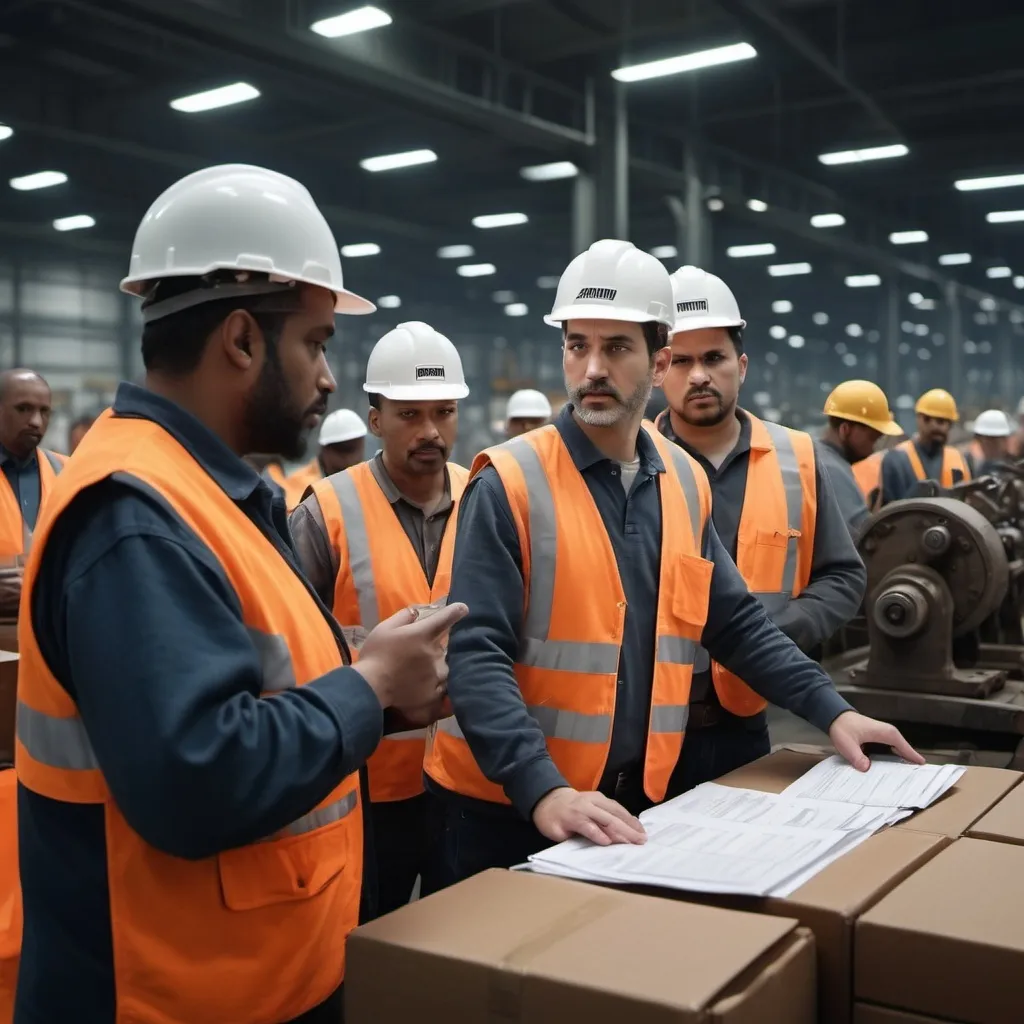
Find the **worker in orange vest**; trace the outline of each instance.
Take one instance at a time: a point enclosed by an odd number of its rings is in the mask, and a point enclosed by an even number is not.
[[[714,497],[714,525],[724,549],[730,553],[751,592],[757,596],[771,620],[805,652],[814,649],[856,615],[866,587],[866,571],[854,545],[828,475],[810,435],[760,419],[737,405],[749,358],[743,350],[744,322],[736,298],[723,280],[696,267],[685,266],[671,276],[676,314],[671,336],[672,365],[662,384],[669,407],[657,422],[662,433],[697,461],[709,478]],[[718,777],[770,751],[765,699],[736,674],[700,650],[695,664],[689,733],[679,768],[684,790]]]
[[[65,457],[40,446],[48,427],[53,404],[49,386],[41,375],[29,369],[11,369],[0,373],[0,482],[0,616],[12,617],[17,615],[22,583],[22,564],[24,556],[30,548],[40,509],[65,461]]]
[[[934,480],[946,489],[971,479],[973,474],[972,458],[947,443],[952,424],[960,420],[955,400],[950,393],[942,389],[933,389],[921,395],[915,406],[918,428],[915,436],[885,453],[881,466],[881,505],[910,495],[919,481]]]
[[[819,450],[823,464],[828,468],[834,491],[852,535],[856,537],[878,502],[879,481],[882,453],[874,450],[881,437],[902,437],[903,431],[892,415],[886,395],[878,385],[866,380],[851,380],[839,384],[827,398],[823,410],[828,419],[828,426],[823,436]]]
[[[299,505],[312,485],[321,480],[361,463],[365,457],[365,438],[368,430],[361,417],[351,409],[339,409],[329,414],[323,421],[318,438],[319,450],[315,458],[286,477],[284,487],[287,507],[290,512]]]
[[[645,841],[637,813],[678,790],[680,755],[691,742],[693,664],[701,646],[767,697],[815,722],[859,769],[868,767],[860,743],[880,741],[921,762],[895,728],[854,713],[823,672],[768,620],[763,605],[751,595],[713,527],[710,484],[698,461],[642,421],[651,390],[663,382],[673,359],[668,339],[676,307],[669,275],[661,262],[627,242],[605,238],[574,259],[562,275],[548,322],[561,328],[567,404],[554,423],[489,449],[475,458],[459,516],[450,594],[454,601],[474,595],[470,614],[450,633],[449,660],[453,717],[439,721],[428,742],[427,783],[443,806],[442,879],[450,883],[487,868],[514,865],[545,846],[578,834],[602,845]]]
[[[336,240],[307,190],[291,178],[256,166],[224,165],[189,174],[158,197],[138,228],[123,290],[142,297],[145,386],[123,384],[56,482],[42,513],[26,569],[20,630],[16,760],[24,936],[14,1021],[162,1024],[324,1024],[341,1019],[346,937],[358,922],[363,894],[363,766],[379,743],[386,708],[421,727],[443,709],[445,669],[442,634],[466,609],[458,604],[421,623],[404,610],[370,632],[354,669],[339,627],[298,569],[283,508],[241,456],[254,450],[294,458],[320,420],[334,383],[324,354],[338,313],[371,313],[373,305],[344,288]]]
[[[459,354],[450,340],[423,322],[409,322],[399,325],[379,340],[370,354],[363,386],[369,397],[370,430],[384,445],[374,458],[313,484],[312,492],[291,516],[291,529],[305,574],[344,630],[366,631],[407,605],[434,605],[447,601],[458,510],[468,471],[448,460],[457,435],[458,401],[469,395]],[[423,791],[423,765],[426,731],[420,728],[387,736],[368,763],[370,801],[378,884],[378,911],[385,914],[408,902],[418,875],[428,887],[437,817],[431,796]]]

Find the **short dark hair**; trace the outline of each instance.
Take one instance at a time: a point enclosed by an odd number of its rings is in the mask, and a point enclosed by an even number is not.
[[[371,392],[368,395],[368,402],[370,407],[379,411],[381,410],[381,396],[379,393]]]
[[[141,348],[144,365],[147,371],[160,373],[173,377],[182,377],[194,372],[199,365],[210,334],[235,310],[245,310],[253,316],[271,346],[275,346],[289,313],[279,312],[267,313],[254,308],[264,296],[245,296],[218,299],[196,305],[148,323],[143,327]],[[195,277],[168,278],[159,282],[147,301],[163,301],[204,287],[202,279]]]
[[[734,326],[727,328],[727,332],[735,348],[737,355],[743,354],[743,328]]]
[[[829,416],[828,421],[830,428],[837,431],[844,424],[853,424],[855,421],[848,420],[840,417],[833,416]]]

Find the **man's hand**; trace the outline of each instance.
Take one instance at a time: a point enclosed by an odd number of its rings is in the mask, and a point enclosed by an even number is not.
[[[895,754],[907,761],[916,764],[925,764],[925,758],[914,750],[895,726],[865,716],[853,711],[846,711],[836,718],[829,729],[829,735],[837,752],[859,771],[868,771],[871,761],[862,748],[864,744],[873,743],[889,746]]]
[[[22,589],[23,569],[19,568],[0,572],[0,616],[10,617],[18,615]]]
[[[537,803],[532,814],[533,823],[541,834],[552,841],[561,842],[577,834],[602,847],[618,843],[643,844],[646,840],[646,834],[640,821],[619,804],[597,792],[581,792],[563,786],[550,792]]]

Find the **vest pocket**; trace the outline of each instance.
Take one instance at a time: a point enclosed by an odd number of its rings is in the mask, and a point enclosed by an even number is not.
[[[697,630],[698,636],[706,623],[708,615],[711,583],[714,566],[712,562],[701,557],[690,555],[682,555],[677,558],[673,581],[670,607],[673,619]]]
[[[797,544],[790,545],[790,540],[797,541],[801,535],[801,531],[793,529],[781,531],[758,529],[752,551],[749,554],[749,570],[744,565],[743,574],[751,591],[756,592],[769,592],[779,590],[783,585],[787,558],[791,550],[795,559]]]
[[[349,832],[344,821],[338,821],[328,826],[306,834],[259,842],[249,846],[223,852],[217,855],[219,876],[224,903],[229,910],[248,911],[281,903],[308,899],[319,894],[343,874],[348,857]]]

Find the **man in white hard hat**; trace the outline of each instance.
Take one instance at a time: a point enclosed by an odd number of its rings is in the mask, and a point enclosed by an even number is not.
[[[880,741],[919,761],[895,728],[856,714],[836,691],[829,678],[768,620],[762,605],[752,597],[713,528],[710,486],[697,461],[641,421],[652,389],[663,381],[673,359],[667,336],[676,319],[671,280],[661,262],[624,241],[603,239],[572,261],[562,276],[548,321],[562,330],[564,378],[569,401],[554,423],[489,449],[475,459],[460,515],[452,574],[451,599],[474,598],[468,617],[450,633],[450,693],[455,716],[437,723],[426,757],[428,784],[444,802],[443,881],[453,882],[487,868],[514,865],[546,845],[578,834],[600,844],[645,841],[636,813],[674,793],[687,722],[695,652],[702,643],[718,660],[747,677],[762,694],[828,730],[837,749],[861,769],[868,767],[861,743]]]
[[[550,402],[542,392],[532,389],[522,389],[512,394],[507,404],[506,415],[506,436],[512,438],[544,425],[550,420],[552,413]]]
[[[982,412],[974,422],[973,431],[974,438],[979,450],[980,459],[975,457],[976,475],[983,475],[993,472],[1000,463],[1004,463],[1010,458],[1009,443],[1013,431],[1007,416],[1001,409],[990,409]]]
[[[319,450],[315,458],[286,477],[284,487],[287,507],[290,512],[302,501],[308,488],[319,480],[340,472],[363,461],[365,456],[366,425],[358,414],[350,409],[339,409],[326,416],[321,426],[318,441]]]
[[[749,359],[743,350],[744,321],[733,293],[721,279],[697,267],[685,266],[672,275],[675,317],[671,332],[672,365],[662,384],[669,408],[658,419],[659,430],[698,462],[709,478],[714,495],[714,525],[722,544],[776,626],[806,652],[820,644],[858,613],[867,576],[810,435],[756,418],[737,404]],[[681,763],[683,789],[714,779],[770,751],[765,699],[749,676],[699,651],[695,667],[689,732]]]
[[[380,741],[386,710],[406,724],[427,725],[443,708],[445,668],[440,636],[466,610],[456,605],[424,622],[402,610],[365,638],[358,668],[351,668],[341,629],[300,572],[283,507],[241,455],[261,451],[296,458],[335,386],[324,355],[338,313],[369,313],[373,305],[344,288],[336,239],[305,187],[282,174],[242,164],[208,168],[179,180],[157,199],[139,226],[123,290],[142,297],[144,386],[124,384],[60,475],[38,525],[24,583],[16,756],[25,937],[13,1017],[18,1021],[230,1021],[234,1024],[319,1023],[341,1019],[346,937],[359,919],[363,873],[362,768]]]
[[[458,401],[468,395],[461,359],[453,343],[429,325],[416,321],[401,324],[378,341],[369,358],[364,389],[368,393],[370,430],[383,444],[375,458],[317,483],[291,518],[291,529],[306,576],[345,630],[366,630],[408,605],[429,605],[447,601],[458,506],[468,474],[464,468],[448,461],[458,430]],[[386,913],[409,901],[417,876],[422,875],[425,890],[434,887],[429,874],[436,821],[432,798],[423,787],[424,729],[386,736],[368,765],[379,895],[378,912]]]

